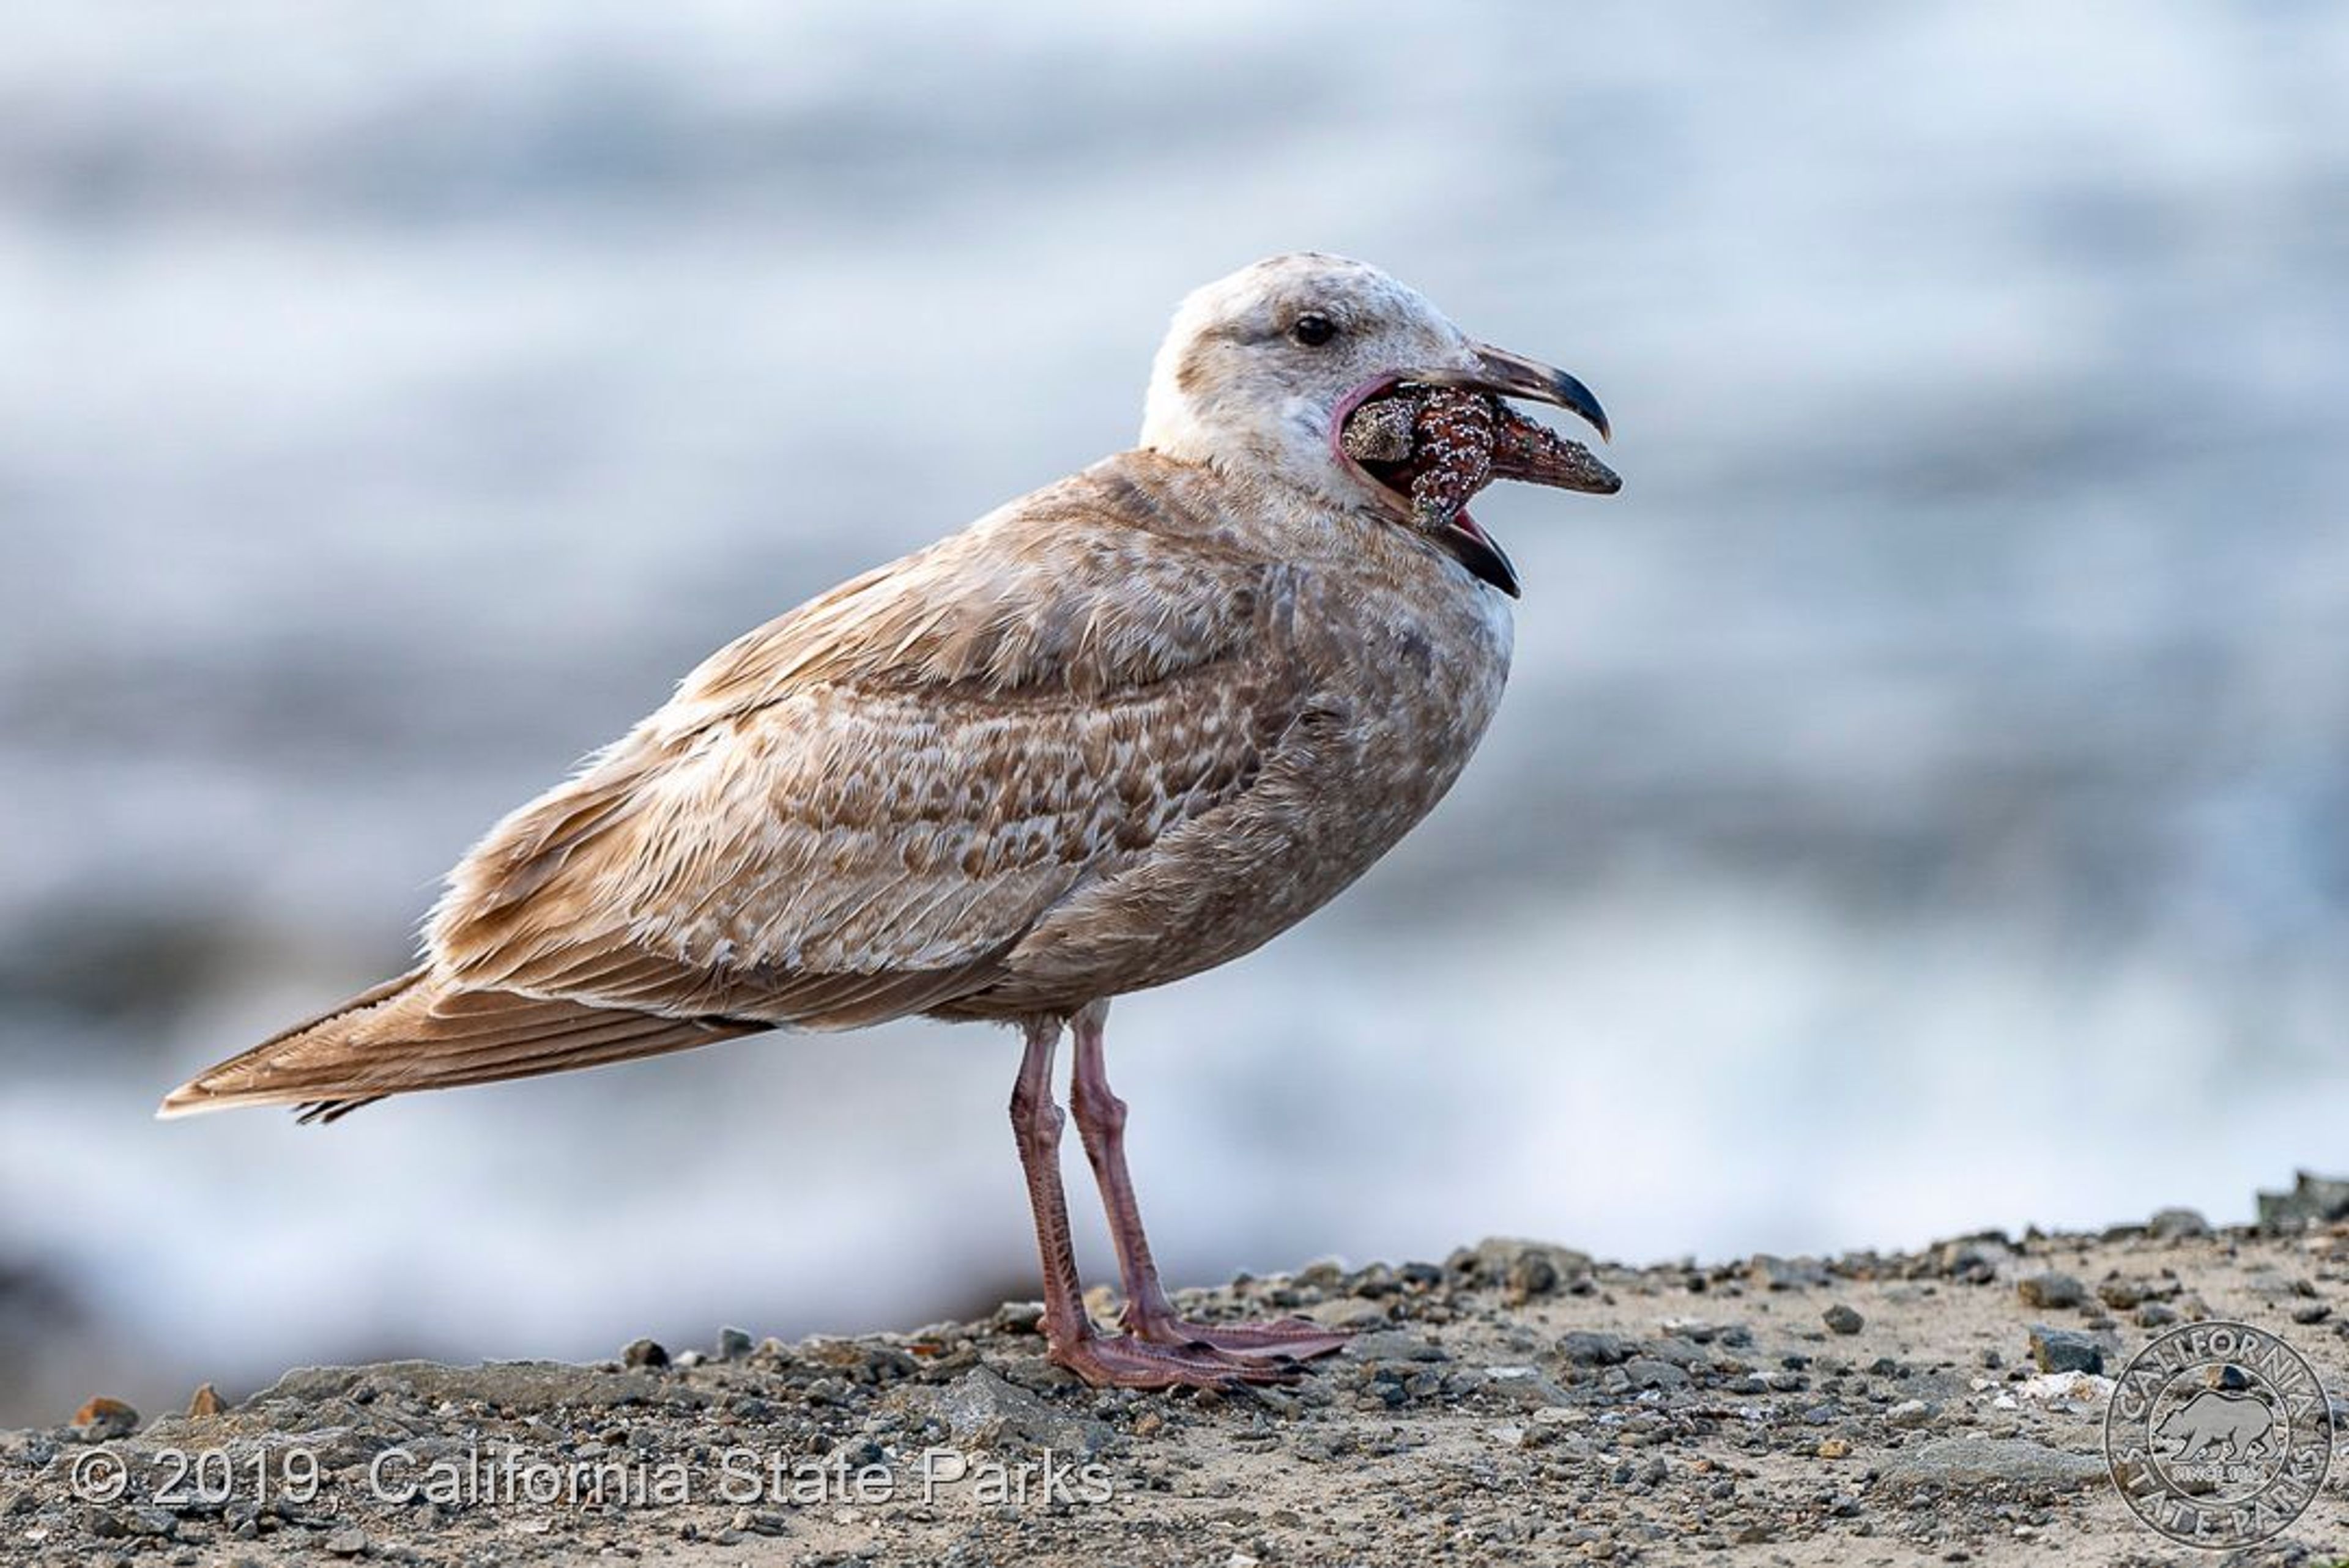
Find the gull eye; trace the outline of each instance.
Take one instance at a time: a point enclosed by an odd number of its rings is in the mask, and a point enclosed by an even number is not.
[[[1328,316],[1316,313],[1308,313],[1298,317],[1290,329],[1289,335],[1293,340],[1305,346],[1319,346],[1330,341],[1338,332],[1338,325]]]

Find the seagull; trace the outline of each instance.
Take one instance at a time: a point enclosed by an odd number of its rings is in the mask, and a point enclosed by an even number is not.
[[[1495,716],[1511,655],[1516,571],[1465,511],[1431,529],[1399,484],[1349,457],[1340,438],[1350,411],[1395,387],[1447,388],[1557,405],[1608,433],[1599,403],[1575,377],[1469,338],[1418,293],[1368,264],[1315,252],[1264,259],[1186,296],[1154,360],[1138,445],[998,509],[940,542],[856,577],[727,645],[687,676],[666,705],[492,829],[450,873],[412,969],[202,1073],[163,1100],[160,1116],[277,1104],[327,1121],[390,1095],[503,1080],[667,1053],[775,1028],[837,1031],[912,1015],[1012,1026],[1025,1041],[1009,1105],[1041,1262],[1049,1356],[1094,1386],[1169,1388],[1286,1380],[1346,1336],[1300,1317],[1237,1325],[1181,1318],[1153,1262],[1123,1151],[1126,1109],[1104,1074],[1104,1026],[1111,998],[1194,975],[1254,950],[1351,884],[1447,793]],[[1072,1037],[1070,1102],[1113,1236],[1124,1306],[1113,1331],[1086,1310],[1059,1171],[1055,1054]],[[1608,490],[1614,478],[1593,461],[1545,479],[1569,489]]]

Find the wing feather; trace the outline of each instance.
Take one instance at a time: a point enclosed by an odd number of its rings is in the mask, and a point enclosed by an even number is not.
[[[700,1013],[821,1027],[934,1004],[945,975],[972,989],[1042,913],[1087,881],[1130,862],[1164,831],[1245,789],[1287,715],[1268,710],[1267,624],[1283,590],[1278,569],[1222,545],[1196,517],[1157,504],[1146,530],[1103,511],[1117,495],[1095,472],[1009,508],[931,549],[874,572],[737,641],[688,677],[673,700],[562,786],[508,817],[460,865],[428,931],[430,957],[460,985],[686,1016]]]
[[[673,699],[562,785],[505,818],[459,865],[428,925],[425,965],[203,1073],[165,1100],[165,1115],[255,1102],[295,1104],[328,1121],[387,1095],[563,1070],[690,1047],[780,1025],[833,1028],[954,1006],[999,983],[1021,938],[1078,890],[1138,864],[1162,836],[1247,792],[1295,714],[1286,627],[1296,584],[1288,569],[1222,542],[1212,475],[1131,452],[1000,511],[931,549],[864,574],[720,650],[684,681]]]

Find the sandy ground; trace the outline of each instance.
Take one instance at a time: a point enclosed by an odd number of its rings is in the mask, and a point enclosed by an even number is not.
[[[2333,1310],[2349,1288],[2349,1224],[2291,1217],[2262,1231],[2209,1231],[2189,1213],[2088,1235],[1972,1236],[1915,1253],[1624,1268],[1542,1243],[1491,1241],[1439,1263],[1306,1269],[1187,1296],[1199,1316],[1296,1311],[1359,1331],[1347,1350],[1282,1388],[1197,1395],[1092,1392],[1042,1361],[1033,1305],[1009,1305],[988,1322],[789,1345],[727,1331],[712,1347],[674,1355],[643,1342],[599,1367],[537,1363],[303,1369],[217,1412],[149,1419],[103,1405],[57,1429],[0,1433],[0,1562],[52,1563],[538,1563],[1206,1564],[1728,1561],[1767,1564],[2332,1563],[2349,1548],[2341,1466],[2293,1528],[2237,1554],[2175,1545],[2137,1522],[2106,1475],[2101,1441],[2112,1373],[2165,1326],[2217,1315],[2272,1329],[2306,1357],[2328,1388],[2349,1387],[2349,1332]],[[2067,1356],[2102,1369],[2044,1370]]]

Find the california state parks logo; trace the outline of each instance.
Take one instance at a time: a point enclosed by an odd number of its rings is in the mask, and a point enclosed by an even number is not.
[[[2276,1336],[2242,1323],[2210,1321],[2182,1326],[2157,1336],[2126,1366],[2116,1381],[2106,1422],[2106,1449],[2111,1473],[2125,1501],[2145,1523],[2178,1542],[2218,1549],[2250,1545],[2280,1533],[2302,1513],[2327,1475],[2333,1438],[2327,1398],[2309,1363]]]

